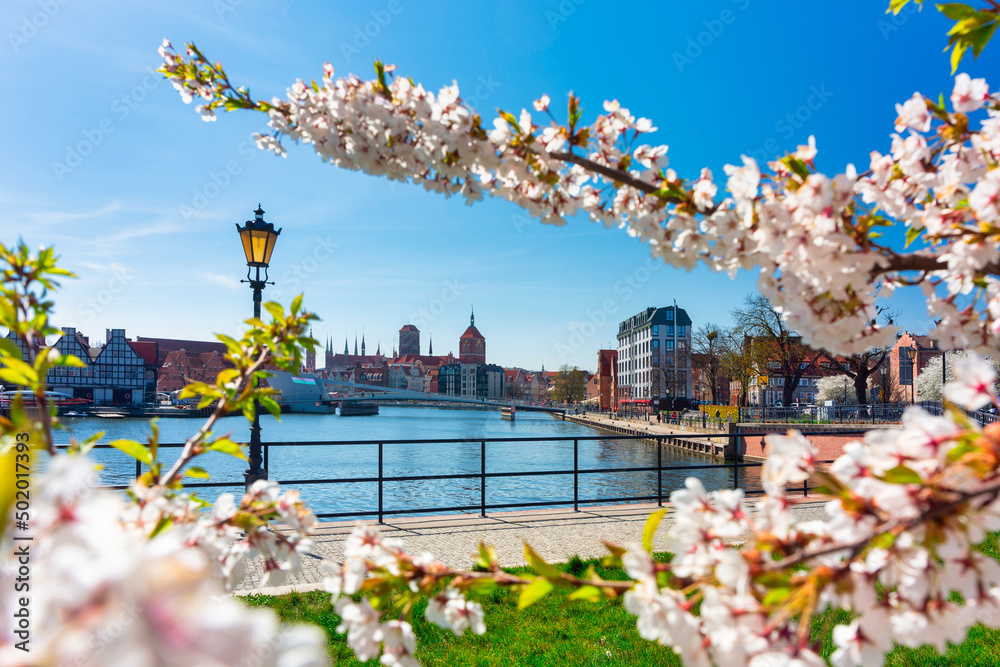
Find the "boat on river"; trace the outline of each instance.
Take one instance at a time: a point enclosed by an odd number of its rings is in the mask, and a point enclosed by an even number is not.
[[[309,413],[332,414],[336,411],[336,403],[331,400],[323,379],[315,375],[306,373],[295,375],[289,372],[271,371],[271,376],[267,378],[268,385],[280,393],[274,398],[284,411],[292,413]]]
[[[344,417],[349,416],[367,416],[379,414],[379,407],[377,403],[372,402],[350,401],[342,401],[340,405],[340,416]]]
[[[516,406],[513,405],[509,406],[503,406],[500,408],[501,418],[507,420],[514,421],[516,413]]]

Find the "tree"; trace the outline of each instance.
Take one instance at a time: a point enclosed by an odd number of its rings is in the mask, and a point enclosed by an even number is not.
[[[801,337],[787,328],[784,318],[762,294],[751,294],[745,298],[743,307],[734,309],[732,315],[736,328],[749,338],[747,344],[756,348],[757,375],[783,378],[782,405],[792,405],[794,392],[807,369],[812,368],[821,353],[810,349],[803,344]]]
[[[736,383],[738,389],[737,404],[741,406],[748,406],[749,400],[750,388],[753,382],[757,381],[759,368],[764,363],[760,354],[760,348],[750,345],[742,330],[737,327],[732,327],[724,330],[720,339],[721,355],[720,366],[723,376]]]
[[[942,396],[942,356],[936,356],[929,360],[919,372],[916,377],[916,396],[919,401],[940,401]],[[964,351],[947,352],[945,367],[948,382],[956,381],[955,369],[959,362],[975,357],[971,353]],[[994,368],[1000,370],[1000,365],[995,357],[990,360]]]
[[[856,393],[853,391],[854,387],[854,379],[844,373],[839,375],[827,376],[819,379],[816,386],[818,391],[817,402],[821,403],[830,400],[835,401],[837,405],[858,404]]]
[[[701,371],[703,385],[702,390],[708,389],[710,393],[712,404],[719,405],[719,391],[718,382],[722,370],[724,349],[724,343],[719,334],[724,331],[723,327],[713,323],[706,323],[695,331],[692,341],[692,365]]]
[[[287,101],[256,101],[191,45],[185,58],[163,45],[163,69],[187,99],[200,98],[199,112],[211,121],[217,109],[250,109],[268,114],[274,134],[258,139],[261,145],[282,153],[281,136],[314,145],[325,160],[342,167],[420,183],[433,190],[474,201],[487,195],[508,198],[551,223],[580,211],[654,242],[654,252],[680,267],[703,261],[716,270],[760,267],[760,289],[804,343],[850,355],[890,343],[893,331],[872,326],[873,283],[922,284],[930,311],[943,317],[938,333],[950,346],[968,340],[979,350],[997,349],[1000,219],[1000,147],[994,139],[1000,101],[989,96],[985,81],[957,76],[950,105],[918,95],[897,107],[897,138],[889,156],[873,152],[869,171],[828,177],[815,171],[813,142],[774,162],[766,191],[754,159],[727,168],[730,197],[716,202],[717,187],[707,169],[691,183],[662,168],[667,148],[632,144],[653,127],[610,101],[593,125],[582,125],[578,98],[570,97],[567,125],[536,126],[528,113],[501,113],[490,133],[452,86],[435,95],[378,63],[376,80],[334,79],[329,65],[322,84],[295,83]],[[754,512],[738,490],[707,491],[696,476],[671,495],[673,521],[666,530],[672,561],[653,559],[654,537],[666,509],[650,515],[641,547],[610,547],[609,563],[622,565],[630,580],[606,581],[592,569],[581,577],[556,570],[527,545],[524,557],[535,574],[513,575],[500,570],[495,550],[482,545],[473,571],[455,571],[425,554],[414,556],[370,526],[359,526],[345,543],[344,563],[327,563],[326,582],[351,648],[363,662],[380,654],[384,664],[415,664],[412,612],[425,597],[427,620],[456,633],[485,631],[476,597],[506,586],[519,590],[519,607],[528,606],[559,586],[573,589],[574,600],[622,599],[643,637],[670,646],[687,664],[824,664],[809,630],[818,613],[845,608],[850,622],[832,627],[834,665],[856,665],[881,660],[894,642],[912,647],[930,642],[941,650],[979,621],[997,626],[1000,569],[972,547],[1000,526],[1000,426],[979,427],[950,406],[942,420],[913,409],[906,429],[886,430],[857,443],[831,467],[816,470],[817,448],[799,433],[767,438],[768,456],[759,475],[764,492]],[[53,499],[61,488],[62,460],[42,482],[40,516],[56,521],[94,521],[62,534],[54,524],[32,558],[44,558],[44,545],[75,540],[73,554],[100,547],[80,538],[99,534],[102,542],[126,531],[103,511],[77,512]],[[978,55],[1000,18],[996,2],[978,10],[962,2],[939,6],[955,26],[951,32],[953,70],[967,49]],[[973,360],[957,361],[957,381],[944,387],[945,398],[965,410],[997,404],[992,366]],[[154,515],[178,486],[150,470],[149,506],[134,507],[131,516],[143,518],[127,535],[161,548],[173,535]],[[216,504],[210,527],[239,513],[247,535],[277,539],[251,510],[286,514],[293,503],[255,498],[252,492],[237,507],[231,498]],[[785,489],[813,478],[821,480],[831,521],[793,522]],[[35,301],[14,293],[0,311],[28,344],[47,320]],[[74,571],[75,599],[38,619],[106,620]],[[198,389],[219,395],[219,408],[249,401],[246,372]],[[192,643],[191,663],[211,662],[203,655],[228,638],[254,638],[249,626]],[[176,644],[178,611],[156,606],[160,623],[131,623],[133,628],[165,629]],[[78,629],[45,628],[41,641],[69,636],[63,649],[87,645]],[[1,346],[7,377],[32,375]],[[161,513],[168,524],[190,522],[188,504]],[[211,545],[192,545],[215,557],[232,535],[215,534]],[[897,234],[882,235],[876,227],[903,227],[909,248],[893,247]],[[984,130],[974,129],[969,116],[985,106],[991,119]],[[22,423],[17,425],[50,436],[50,422]],[[192,452],[205,442],[212,421],[192,439]],[[258,346],[263,335],[256,324],[243,343]],[[143,444],[121,445],[151,464]],[[4,442],[9,445],[17,431],[2,423]],[[4,272],[4,283],[36,274]],[[33,374],[41,379],[49,358],[44,354]],[[535,101],[535,110],[548,113],[548,96]],[[171,589],[161,602],[188,598]],[[165,642],[153,643],[155,656],[168,649]],[[897,13],[909,0],[892,0]]]
[[[586,396],[585,373],[576,366],[571,367],[565,363],[553,380],[552,394],[552,400],[562,403],[575,403],[583,400]]]

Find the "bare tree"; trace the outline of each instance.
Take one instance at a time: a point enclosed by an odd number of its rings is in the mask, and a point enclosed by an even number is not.
[[[719,403],[719,394],[718,379],[721,373],[725,348],[724,339],[724,328],[714,323],[706,323],[695,331],[692,341],[692,365],[701,371],[702,378],[707,376],[708,380],[701,381],[709,387],[713,405]]]
[[[863,353],[844,358],[839,358],[834,355],[830,355],[830,359],[834,366],[851,379],[855,390],[857,404],[869,403],[868,394],[869,379],[879,371],[883,364],[888,365],[888,360],[892,347],[887,347],[881,349],[875,348]],[[892,325],[899,315],[899,311],[889,311],[884,309],[879,312],[885,324]],[[871,324],[875,325],[875,320],[871,320]]]
[[[751,384],[758,375],[758,369],[762,364],[762,360],[757,356],[758,348],[748,344],[747,339],[742,330],[737,327],[722,330],[721,335],[718,339],[722,350],[720,364],[721,373],[739,386],[738,405],[747,405],[749,400],[749,389]]]
[[[780,313],[775,310],[764,296],[759,294],[751,294],[746,297],[743,307],[734,309],[732,315],[736,328],[743,332],[749,339],[746,343],[757,348],[754,356],[767,364],[763,367],[757,367],[758,375],[776,376],[783,379],[783,405],[791,405],[794,392],[806,370],[814,364],[821,353],[802,344],[801,337],[787,328]]]
[[[831,355],[831,363],[851,380],[855,393],[856,403],[861,404],[869,403],[868,394],[869,379],[878,372],[881,366],[888,363],[887,361],[891,348],[876,349],[863,353],[844,358],[838,358]]]

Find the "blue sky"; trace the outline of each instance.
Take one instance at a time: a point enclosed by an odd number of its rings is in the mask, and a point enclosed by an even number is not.
[[[234,225],[249,218],[259,201],[282,233],[272,260],[274,285],[264,295],[286,303],[298,292],[321,318],[316,337],[333,336],[336,349],[363,331],[369,347],[391,348],[401,325],[415,322],[438,354],[455,351],[473,304],[491,363],[553,369],[564,362],[594,369],[597,349],[614,341],[618,322],[645,308],[678,302],[696,322],[729,323],[729,311],[754,289],[756,275],[743,274],[734,280],[702,270],[687,272],[650,261],[646,248],[623,232],[578,219],[561,228],[542,225],[503,201],[473,206],[323,164],[309,148],[289,145],[285,160],[256,150],[249,135],[265,127],[260,115],[230,114],[207,124],[156,74],[159,41],[193,42],[258,97],[280,96],[296,78],[319,78],[323,61],[368,78],[377,57],[433,90],[456,79],[464,96],[489,115],[498,107],[516,112],[547,92],[559,109],[569,90],[581,96],[587,119],[612,97],[660,128],[653,140],[670,145],[671,167],[690,179],[707,165],[721,178],[722,165],[790,150],[816,135],[821,169],[834,175],[850,161],[865,169],[870,150],[888,151],[896,104],[918,91],[947,96],[952,86],[945,46],[947,23],[932,7],[892,19],[881,2],[812,3],[754,0],[607,4],[596,0],[499,0],[495,2],[310,2],[299,0],[136,1],[16,0],[0,8],[0,84],[5,91],[6,148],[0,154],[0,240],[55,245],[64,265],[78,274],[59,294],[55,322],[103,340],[105,328],[125,328],[128,335],[207,339],[215,332],[234,333],[251,310],[250,290],[238,282],[246,270]],[[905,327],[922,334],[931,327],[918,295],[903,295],[896,301]],[[959,68],[975,77],[997,70],[997,45]]]

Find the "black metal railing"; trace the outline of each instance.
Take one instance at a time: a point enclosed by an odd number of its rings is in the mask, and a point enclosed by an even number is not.
[[[746,462],[739,454],[722,463],[683,465],[663,465],[663,444],[674,436],[662,435],[596,435],[591,436],[430,439],[396,440],[276,442],[264,443],[264,468],[268,466],[269,448],[304,447],[377,447],[377,475],[360,477],[276,480],[281,486],[290,487],[309,485],[377,484],[377,508],[371,509],[317,513],[318,518],[376,517],[381,524],[388,515],[427,514],[456,511],[478,511],[484,518],[490,510],[571,506],[578,512],[581,505],[612,504],[641,501],[656,501],[659,507],[672,489],[664,491],[663,472],[711,470],[732,470],[732,489],[740,488],[740,469],[761,467],[763,462]],[[385,445],[461,444],[478,443],[480,447],[480,464],[477,472],[415,475],[385,475]],[[573,442],[573,469],[491,472],[487,470],[487,444],[494,443]],[[391,483],[474,479],[479,481],[479,502],[458,505],[410,508],[386,508],[384,504],[385,486]],[[656,441],[656,466],[581,468],[579,460],[580,442],[593,440],[639,440]],[[490,479],[537,477],[544,476],[573,476],[572,499],[522,502],[487,502],[487,484]],[[587,474],[656,473],[656,494],[584,498],[580,498],[580,478]],[[187,489],[244,487],[244,481],[185,483]],[[726,436],[734,453],[742,437],[762,435],[761,429],[743,432],[739,429]],[[712,434],[692,434],[679,435],[685,440],[720,437]],[[160,449],[182,448],[184,443],[166,443],[158,445]],[[106,485],[98,488],[124,491],[129,485]],[[143,463],[135,461],[135,478],[143,475]],[[747,495],[762,493],[760,488],[743,488]],[[858,435],[865,431],[844,431],[837,434]],[[830,432],[805,432],[804,435],[830,435]],[[803,496],[808,496],[808,480],[802,487]],[[97,449],[109,449],[111,445],[96,445]]]

